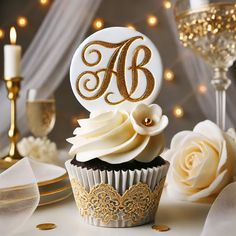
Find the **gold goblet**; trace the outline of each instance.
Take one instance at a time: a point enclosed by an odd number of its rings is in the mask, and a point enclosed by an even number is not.
[[[186,47],[190,48],[198,55],[204,59],[207,63],[213,67],[214,71],[214,76],[210,83],[214,86],[216,93],[216,115],[217,123],[224,131],[225,127],[226,103],[226,91],[231,83],[227,76],[228,68],[232,65],[236,58],[236,26],[235,28],[236,20],[236,0],[218,1],[220,0],[178,0],[175,7],[175,15],[181,42]]]

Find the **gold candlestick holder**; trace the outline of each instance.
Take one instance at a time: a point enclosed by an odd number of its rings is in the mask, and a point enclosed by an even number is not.
[[[8,98],[10,101],[11,118],[10,119],[10,128],[8,132],[8,135],[10,143],[9,150],[8,154],[4,158],[0,160],[0,168],[4,168],[5,169],[9,167],[15,163],[20,159],[22,158],[17,148],[17,142],[19,139],[20,135],[17,126],[17,99],[19,95],[20,89],[20,85],[22,78],[20,77],[16,77],[8,79],[4,79],[6,86],[8,94]]]

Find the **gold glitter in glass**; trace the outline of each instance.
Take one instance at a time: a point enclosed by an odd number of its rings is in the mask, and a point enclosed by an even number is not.
[[[184,46],[192,49],[198,54],[204,58],[209,64],[217,68],[228,68],[232,64],[236,57],[236,13],[236,9],[235,4],[226,4],[211,4],[207,7],[204,7],[196,11],[187,11],[178,16],[177,17],[178,27],[180,40]]]

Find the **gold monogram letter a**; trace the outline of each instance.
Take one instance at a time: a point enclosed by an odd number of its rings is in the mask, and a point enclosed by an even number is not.
[[[82,98],[86,100],[94,100],[104,95],[105,102],[111,105],[116,105],[121,103],[124,101],[129,101],[134,102],[141,101],[149,97],[152,92],[154,88],[155,82],[154,78],[152,74],[145,66],[150,60],[152,55],[151,51],[147,46],[141,45],[135,48],[133,54],[131,67],[126,68],[126,59],[128,51],[133,42],[137,40],[143,40],[143,36],[137,36],[126,40],[119,43],[112,43],[101,41],[94,41],[87,44],[84,48],[82,52],[82,60],[85,65],[89,67],[93,67],[99,64],[102,59],[102,53],[97,49],[93,49],[89,50],[90,46],[96,46],[104,47],[110,49],[114,49],[113,53],[109,59],[107,67],[96,71],[90,71],[92,70],[85,71],[78,76],[77,81],[77,91]],[[117,101],[112,101],[111,98],[114,93],[113,91],[107,91],[109,87],[112,77],[116,79],[116,82],[118,90],[122,99]],[[137,91],[138,86],[144,86],[141,85],[138,76],[140,71],[145,75],[146,81],[146,88],[142,95],[137,96],[139,97],[134,97],[136,91]],[[125,73],[126,69],[131,70],[132,74],[131,80],[131,84],[130,88],[127,88],[127,80],[130,79],[125,77]],[[96,57],[96,61],[90,62],[87,60],[85,55],[88,50],[88,55],[89,54],[94,54]],[[138,64],[138,56],[141,51],[143,51],[144,56],[142,61]],[[90,96],[84,95],[81,91],[81,86],[83,86],[83,89],[92,95]],[[94,82],[94,86],[88,86],[88,82]]]

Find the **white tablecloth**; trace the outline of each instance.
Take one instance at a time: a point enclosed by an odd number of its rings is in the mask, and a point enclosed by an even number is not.
[[[82,223],[74,201],[72,197],[62,202],[49,206],[39,208],[25,225],[14,236],[90,236],[104,236],[108,235],[117,236],[147,236],[151,235],[180,236],[199,236],[203,227],[210,205],[204,204],[199,204],[183,202],[179,202],[169,199],[164,192],[161,200],[160,205],[156,219],[156,222],[168,225],[172,229],[169,231],[160,233],[153,230],[150,225],[140,226],[140,227],[116,229],[112,228],[100,228]],[[41,231],[36,229],[36,225],[42,223],[55,223],[58,228],[48,231]]]

